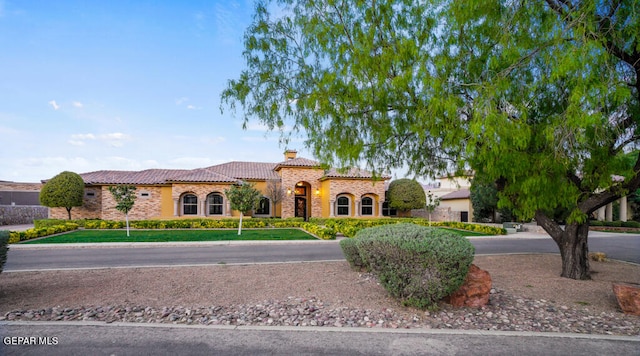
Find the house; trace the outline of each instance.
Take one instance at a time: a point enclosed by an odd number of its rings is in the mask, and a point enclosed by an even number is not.
[[[255,217],[301,217],[305,219],[312,217],[382,217],[385,189],[384,181],[390,179],[386,175],[377,179],[370,172],[355,168],[345,172],[334,169],[323,169],[317,161],[297,156],[297,151],[287,150],[284,161],[276,163],[254,162],[229,162],[209,167],[189,170],[152,169],[140,171],[99,171],[80,174],[85,184],[84,206],[71,209],[73,219],[95,218],[109,220],[119,220],[124,217],[115,208],[116,203],[108,189],[111,185],[136,185],[136,202],[128,217],[134,219],[218,218],[239,216],[240,212],[232,210],[224,191],[241,181],[252,183],[263,195],[258,206],[251,215]],[[50,218],[66,218],[65,208],[51,208]],[[270,198],[274,196],[268,193],[273,187],[282,192],[282,200],[274,205]]]
[[[473,216],[473,209],[470,198],[470,188],[473,177],[473,172],[468,172],[458,176],[442,176],[438,177],[436,182],[423,185],[426,194],[432,194],[434,198],[440,199],[439,205],[432,215],[433,220],[470,222]]]

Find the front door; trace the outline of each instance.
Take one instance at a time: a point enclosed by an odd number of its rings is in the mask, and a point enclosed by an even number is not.
[[[307,218],[306,213],[307,208],[306,207],[306,198],[302,197],[296,197],[295,200],[295,217],[302,217],[306,221]]]

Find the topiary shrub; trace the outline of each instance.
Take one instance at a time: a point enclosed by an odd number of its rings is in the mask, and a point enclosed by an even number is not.
[[[3,270],[3,268],[7,258],[8,244],[10,234],[9,231],[5,230],[0,230],[0,274]]]
[[[366,266],[359,253],[358,249],[356,245],[357,243],[356,239],[348,238],[340,241],[340,246],[347,261],[353,269],[360,270],[367,267]]]
[[[378,276],[381,283],[391,295],[402,300],[405,305],[424,309],[435,305],[438,301],[456,291],[463,283],[473,260],[475,248],[467,239],[453,232],[411,224],[394,224],[364,229],[358,232],[355,237],[357,250],[365,266]]]

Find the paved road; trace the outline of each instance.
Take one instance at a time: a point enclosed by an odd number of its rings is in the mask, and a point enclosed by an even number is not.
[[[13,355],[254,355],[577,355],[637,355],[640,348],[640,339],[632,337],[614,337],[551,333],[497,332],[418,330],[387,330],[375,332],[369,329],[353,328],[317,328],[241,327],[237,328],[213,327],[181,327],[168,325],[134,324],[97,324],[49,323],[36,323],[0,325],[0,335],[4,337],[43,337],[42,341],[51,344],[36,346],[14,345],[0,345],[0,354]],[[9,338],[9,342],[18,340]]]
[[[136,266],[167,266],[254,263],[300,262],[305,261],[343,260],[344,257],[337,241],[315,241],[309,242],[265,243],[184,244],[172,245],[168,244],[140,247],[98,247],[90,246],[79,248],[45,248],[14,246],[10,248],[4,271],[11,271],[45,269],[127,267]],[[529,253],[558,253],[558,248],[552,240],[536,234],[517,235],[504,238],[474,238],[470,240],[476,247],[476,254]],[[589,242],[591,251],[603,251],[611,258],[640,264],[640,235],[626,234],[594,233]]]

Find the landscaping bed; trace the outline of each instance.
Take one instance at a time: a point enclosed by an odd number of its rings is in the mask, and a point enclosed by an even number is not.
[[[117,242],[177,242],[226,241],[249,240],[253,241],[268,240],[274,241],[297,240],[317,240],[315,237],[299,229],[245,229],[239,237],[236,229],[218,230],[207,230],[203,229],[193,230],[131,230],[129,237],[124,230],[90,230],[84,229],[40,239],[27,241],[23,244],[73,243],[94,243]]]

